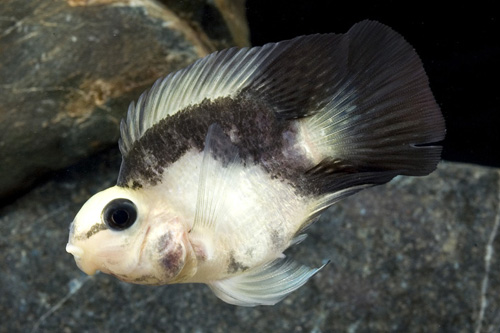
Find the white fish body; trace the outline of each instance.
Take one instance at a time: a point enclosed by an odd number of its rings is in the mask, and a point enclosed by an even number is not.
[[[256,48],[230,49],[213,54],[159,81],[130,108],[126,123],[122,121],[120,146],[123,160],[117,185],[93,196],[82,208],[72,223],[67,251],[73,254],[79,267],[89,275],[99,271],[113,275],[124,281],[143,284],[204,283],[209,285],[218,297],[229,303],[247,306],[274,304],[305,283],[319,269],[311,269],[283,256],[283,251],[304,238],[303,229],[315,220],[321,211],[346,196],[368,187],[385,183],[397,175],[424,175],[432,172],[439,160],[441,148],[426,144],[442,140],[445,131],[443,118],[428,87],[427,79],[417,55],[401,36],[379,23],[366,21],[354,25],[346,35],[313,35]]]

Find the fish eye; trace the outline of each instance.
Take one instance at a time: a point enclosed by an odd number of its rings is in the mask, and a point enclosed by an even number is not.
[[[111,229],[118,230],[124,230],[128,228],[134,224],[137,218],[137,209],[135,205],[132,201],[123,198],[119,198],[111,201],[104,208],[102,213],[102,217],[104,221]]]

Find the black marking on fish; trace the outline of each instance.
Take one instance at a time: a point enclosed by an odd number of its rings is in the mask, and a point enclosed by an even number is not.
[[[243,94],[235,98],[225,97],[219,98],[213,101],[206,99],[198,105],[194,105],[165,118],[148,130],[139,140],[135,142],[131,150],[123,160],[118,185],[125,187],[138,188],[144,186],[155,186],[161,182],[163,170],[183,156],[189,149],[195,148],[201,152],[204,147],[205,138],[210,125],[217,123],[226,134],[231,133],[233,144],[238,147],[240,157],[244,163],[259,163],[272,177],[286,180],[302,188],[305,183],[302,174],[312,166],[309,161],[297,159],[297,155],[290,157],[285,157],[283,152],[293,145],[296,134],[294,122],[278,118],[271,106]],[[224,151],[219,152],[215,151],[215,158],[220,158],[224,162]]]
[[[156,276],[149,274],[145,274],[147,275],[143,275],[132,280],[135,282],[133,283],[142,284],[147,281],[149,285],[150,284],[152,283],[149,281],[155,280],[154,284],[160,284],[160,280]]]
[[[271,248],[275,250],[283,250],[286,241],[283,236],[282,233],[277,230],[273,230],[270,232]]]
[[[389,178],[384,176],[378,180],[372,173],[379,170],[372,170],[366,166],[357,166],[349,161],[337,160],[326,160],[315,166],[303,156],[293,152],[297,133],[294,121],[279,118],[269,105],[243,95],[235,98],[225,97],[211,101],[207,99],[197,105],[191,106],[182,111],[167,117],[151,128],[134,144],[132,149],[123,160],[118,185],[136,189],[145,186],[154,186],[160,183],[164,169],[174,163],[190,149],[195,148],[201,153],[209,126],[217,122],[226,134],[231,133],[234,140],[232,143],[238,147],[240,157],[244,163],[258,163],[269,173],[271,178],[283,180],[294,187],[297,195],[317,195],[343,189],[346,185],[353,186],[361,183],[365,180],[374,184],[384,183],[393,178],[395,173]],[[214,157],[226,163],[224,149],[218,151],[215,143]],[[365,179],[359,172],[371,172],[369,179]],[[221,147],[227,146],[221,143]]]
[[[127,282],[129,282],[139,284],[157,285],[161,285],[163,284],[159,278],[153,275],[148,274],[142,275],[141,276],[136,278],[132,278],[127,274],[117,274],[110,272],[106,274],[109,274],[120,280]]]
[[[230,253],[229,262],[227,270],[228,275],[229,274],[233,274],[239,271],[243,272],[249,269],[250,268],[249,266],[245,266],[243,263],[236,261],[235,257],[234,256],[234,251],[231,251]]]
[[[86,234],[87,239],[89,238],[100,231],[108,229],[106,225],[102,223],[97,223],[93,225]]]
[[[184,265],[184,261],[182,247],[181,245],[177,245],[174,251],[169,251],[162,259],[162,263],[166,270],[167,274],[170,278],[176,277]]]
[[[254,247],[250,247],[252,248],[248,248],[245,252],[245,254],[251,258],[253,257],[255,249]]]
[[[181,244],[176,244],[174,248],[170,248],[170,250],[165,252],[165,255],[162,257],[161,262],[165,269],[168,278],[172,278],[178,275],[184,265],[185,260],[183,255],[184,253]],[[168,248],[172,238],[170,232],[167,232],[158,239],[157,247],[160,252],[164,252],[167,247]]]
[[[376,22],[365,21],[353,26],[348,33],[341,35],[313,35],[275,44],[272,51],[260,62],[257,70],[239,91],[232,91],[236,95],[203,100],[157,122],[126,150],[118,182],[119,186],[137,188],[156,185],[161,182],[163,171],[190,149],[195,148],[201,153],[209,126],[216,122],[237,148],[243,163],[257,163],[274,179],[279,179],[293,186],[297,195],[318,195],[347,189],[361,185],[376,185],[385,183],[397,175],[425,175],[433,171],[440,158],[441,148],[427,143],[443,140],[445,131],[444,120],[428,86],[428,81],[421,62],[412,47],[399,34]],[[293,149],[297,134],[295,120],[319,113],[324,113],[316,122],[309,122],[310,130],[326,134],[324,142],[317,144],[336,156],[321,156],[328,159],[317,166]],[[218,61],[225,61],[226,54],[223,50]],[[224,152],[216,153],[218,158],[224,159]]]

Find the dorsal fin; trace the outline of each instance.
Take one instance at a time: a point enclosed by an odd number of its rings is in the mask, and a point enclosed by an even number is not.
[[[164,78],[157,80],[151,89],[142,94],[136,105],[132,103],[129,108],[126,121],[121,122],[121,133],[120,150],[125,157],[130,150],[133,143],[137,140],[150,128],[164,118],[177,112],[191,105],[196,105],[206,99],[212,100],[220,97],[233,96],[241,90],[256,73],[263,61],[277,57],[281,53],[276,44],[269,44],[260,48],[232,48],[214,53],[197,61],[186,68],[170,74]]]
[[[136,104],[132,103],[129,107],[127,119],[123,120],[120,127],[121,131],[120,148],[123,156],[127,156],[135,141],[139,140],[147,130],[165,118],[191,106],[196,105],[206,100],[214,100],[221,97],[235,97],[239,94],[265,101],[280,117],[295,118],[311,115],[322,105],[326,104],[332,83],[344,74],[346,60],[343,52],[337,52],[343,42],[340,34],[318,34],[298,37],[291,40],[267,44],[261,47],[244,48],[240,49],[233,48],[217,52],[199,60],[186,68],[170,74],[156,82],[150,90],[142,94]]]

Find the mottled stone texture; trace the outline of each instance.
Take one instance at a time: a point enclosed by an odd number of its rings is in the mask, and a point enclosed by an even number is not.
[[[243,46],[248,44],[248,30],[244,14],[244,1],[200,0],[191,2],[189,6],[180,6],[183,2],[144,0],[36,0],[1,0],[0,8],[0,200],[10,199],[14,193],[26,188],[36,179],[50,171],[61,169],[95,152],[116,144],[120,119],[126,114],[129,103],[158,78],[189,64],[198,58],[218,49],[236,45]]]
[[[84,201],[95,192],[113,184],[118,170],[120,157],[115,150],[100,155],[55,177],[0,211],[0,314],[0,332],[37,330],[41,332],[142,332],[146,331],[191,332],[389,332],[496,332],[500,330],[500,256],[499,215],[500,171],[471,165],[444,163],[431,176],[420,178],[400,177],[388,184],[362,192],[341,202],[330,209],[308,231],[310,237],[292,249],[287,253],[305,264],[316,266],[329,259],[331,263],[305,285],[276,306],[250,308],[234,307],[219,300],[204,285],[179,285],[156,287],[129,285],[102,274],[89,278],[79,271],[70,255],[65,252],[69,224]]]

